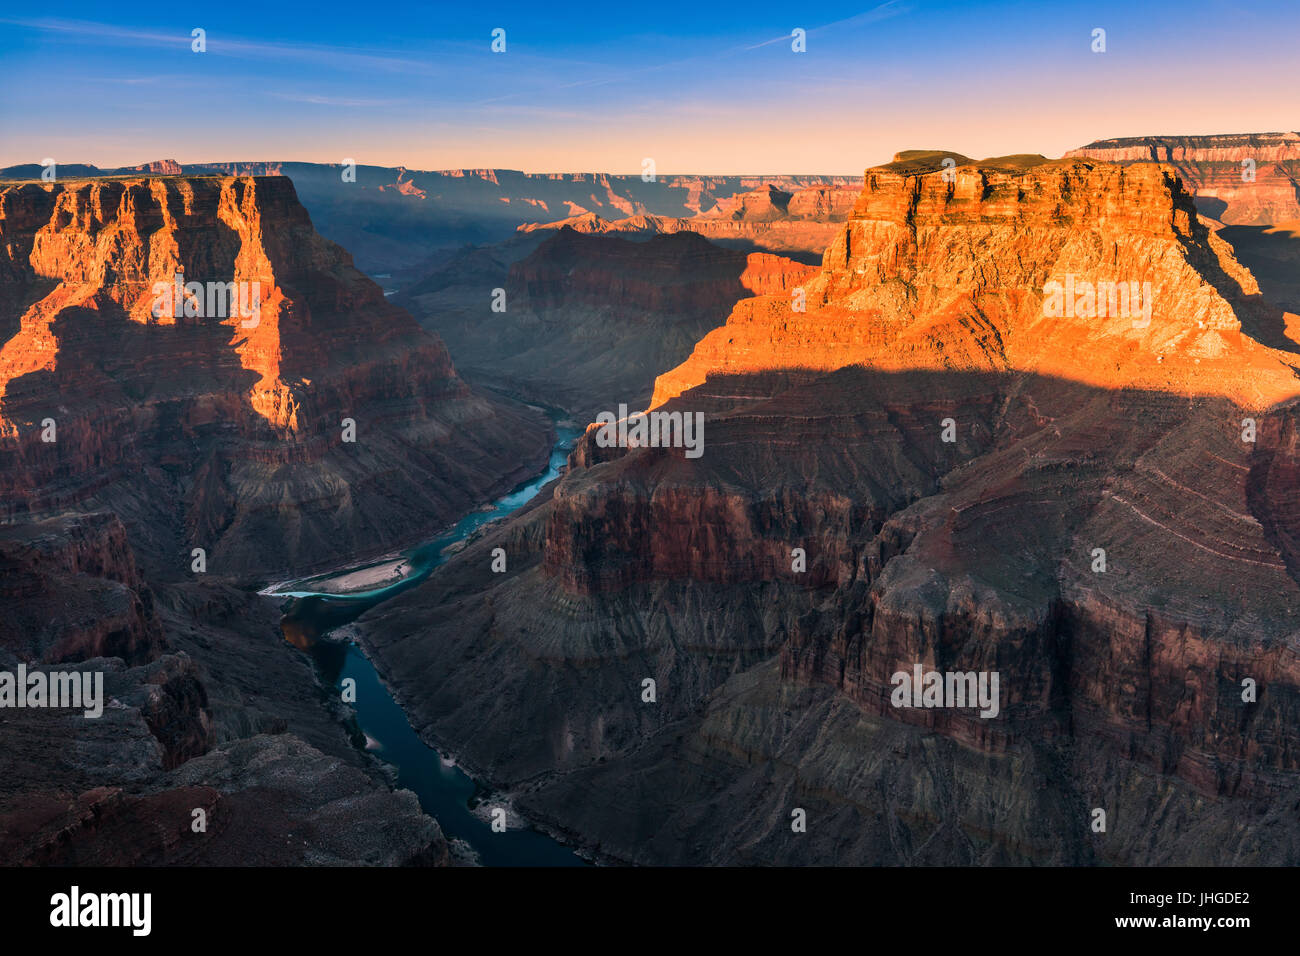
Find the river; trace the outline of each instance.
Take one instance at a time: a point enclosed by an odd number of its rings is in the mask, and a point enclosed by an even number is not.
[[[367,747],[397,769],[397,787],[413,790],[425,812],[437,820],[447,838],[464,840],[486,866],[582,866],[588,863],[559,841],[529,827],[493,833],[490,824],[471,810],[476,801],[491,805],[490,797],[470,777],[421,740],[361,649],[353,642],[328,638],[332,631],[358,618],[362,613],[423,581],[446,559],[445,548],[464,540],[484,524],[517,511],[560,473],[579,429],[557,425],[557,440],[544,473],[495,502],[489,509],[471,513],[442,535],[412,550],[406,557],[412,572],[397,583],[343,596],[310,589],[315,578],[275,589],[270,596],[290,599],[281,622],[286,638],[312,656],[323,681],[341,689],[344,679],[356,680],[356,720],[367,739]]]

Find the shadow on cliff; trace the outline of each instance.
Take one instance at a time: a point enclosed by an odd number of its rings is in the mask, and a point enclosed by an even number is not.
[[[966,553],[971,566],[991,575],[997,565],[979,560],[979,553],[1024,553],[1029,544],[1042,562],[1011,568],[990,582],[1017,594],[1051,590],[1054,569],[1078,528],[1124,477],[1143,473],[1175,443],[1197,458],[1173,458],[1163,467],[1173,480],[1154,520],[1176,538],[1201,539],[1192,511],[1218,495],[1225,503],[1241,497],[1298,582],[1300,573],[1300,430],[1294,401],[1283,402],[1260,415],[1224,397],[1132,388],[1112,388],[1034,373],[893,372],[852,365],[829,373],[789,367],[748,375],[716,375],[660,407],[665,411],[705,413],[704,454],[693,461],[676,448],[599,448],[595,429],[584,434],[570,459],[575,494],[631,489],[648,508],[668,489],[691,487],[734,495],[741,513],[772,532],[772,554],[758,553],[725,566],[764,581],[781,569],[786,547],[819,519],[794,507],[802,496],[852,502],[853,521],[876,522],[948,487],[959,472],[966,498],[949,521],[936,561]],[[581,592],[625,587],[648,568],[673,567],[672,561],[638,559],[662,528],[675,526],[667,512],[657,518],[650,514],[577,547],[585,568],[547,554],[547,567]],[[800,583],[815,587],[834,581],[843,571],[810,560]],[[718,574],[707,560],[693,563],[687,548],[682,560],[711,579]],[[1254,441],[1243,441],[1242,419],[1257,420]],[[1199,487],[1202,498],[1185,497],[1180,487]]]
[[[875,753],[880,737],[862,737],[859,713],[883,719],[883,727],[955,741],[969,754],[1016,752],[1029,782],[1008,784],[1008,793],[1045,791],[1067,803],[1061,819],[1081,820],[1096,792],[1124,791],[1116,768],[1179,778],[1209,797],[1268,795],[1273,784],[1293,786],[1295,732],[1297,678],[1288,615],[1296,592],[1261,538],[1256,520],[1300,540],[1294,409],[1275,407],[1260,420],[1257,444],[1241,441],[1242,408],[1226,398],[1107,387],[1029,373],[890,372],[858,366],[826,372],[784,367],[759,375],[713,376],[664,409],[707,413],[703,457],[688,460],[678,448],[600,448],[587,431],[545,503],[492,528],[413,589],[363,615],[358,630],[395,683],[414,723],[505,782],[629,771],[622,781],[549,806],[600,806],[618,787],[618,815],[643,834],[672,819],[679,801],[627,801],[626,781],[716,803],[719,784],[738,765],[766,772],[794,752],[827,754],[854,772],[839,792],[857,805],[893,773],[844,759],[840,746]],[[992,722],[950,709],[901,711],[890,704],[890,673],[915,660],[940,670],[1002,673],[1003,709]],[[830,688],[857,708],[848,731],[833,741],[802,696],[808,687]],[[1243,716],[1234,679],[1263,671],[1269,675],[1268,698]],[[628,691],[648,672],[674,693],[650,712]],[[724,760],[704,785],[682,783],[715,744]],[[1141,860],[1148,851],[1127,833],[1111,857]],[[487,554],[498,545],[510,549],[510,569],[490,574]],[[737,718],[731,725],[724,701],[746,687]],[[581,736],[568,731],[596,716],[601,729]],[[1093,547],[1106,548],[1111,565],[1098,574]],[[983,780],[997,761],[978,761],[970,779]],[[795,547],[806,551],[807,567],[791,568]],[[1238,514],[1247,480],[1250,514]]]
[[[183,550],[184,528],[175,520],[185,509],[177,498],[193,475],[256,417],[248,397],[260,376],[243,366],[231,343],[231,328],[216,317],[181,316],[168,323],[134,321],[118,300],[155,306],[153,282],[111,276],[88,304],[61,309],[48,327],[56,343],[52,367],[14,377],[7,385],[5,417],[25,423],[18,446],[5,454],[14,466],[3,482],[8,514],[86,505],[119,511],[146,559]],[[185,281],[230,282],[241,243],[236,232],[218,221],[208,231],[176,230],[177,260]],[[57,424],[57,440],[49,446],[40,442],[38,424],[49,417]],[[46,285],[30,270],[21,280],[30,297]],[[179,196],[170,196],[177,222],[186,215]],[[158,279],[172,288],[174,275]]]
[[[1261,290],[1266,297],[1288,311],[1300,315],[1300,221],[1275,225],[1242,225],[1224,226],[1218,234],[1232,245],[1238,259],[1249,268],[1258,280]]]
[[[1191,258],[1198,271],[1220,296],[1232,305],[1240,320],[1243,333],[1266,347],[1300,355],[1300,343],[1289,334],[1284,313],[1290,308],[1282,299],[1290,299],[1290,288],[1283,282],[1277,282],[1273,277],[1278,273],[1272,262],[1275,257],[1292,258],[1291,273],[1300,269],[1300,254],[1284,240],[1267,244],[1261,241],[1263,234],[1249,231],[1262,227],[1226,227],[1219,231],[1219,236],[1232,245],[1238,261],[1252,272],[1259,283],[1262,295],[1246,294],[1239,282],[1224,271],[1217,257],[1198,253]],[[1192,232],[1205,242],[1211,230],[1195,216],[1192,220]],[[1262,266],[1271,277],[1265,281],[1255,269]],[[1300,232],[1289,237],[1300,245]],[[1199,246],[1200,250],[1208,248],[1206,244]]]
[[[492,248],[464,250],[417,280],[400,300],[445,342],[458,369],[469,379],[492,385],[523,398],[559,408],[585,420],[622,403],[643,408],[651,396],[656,375],[683,362],[704,335],[723,324],[737,301],[756,295],[749,286],[765,281],[780,288],[781,257],[749,264],[749,253],[687,232],[648,237],[580,233],[567,226],[542,239],[515,239]],[[507,311],[492,312],[492,289],[505,289]]]

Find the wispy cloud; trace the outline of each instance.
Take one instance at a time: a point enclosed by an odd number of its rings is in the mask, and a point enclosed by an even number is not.
[[[269,95],[278,99],[315,105],[342,107],[371,108],[401,105],[410,101],[399,99],[379,99],[355,97],[344,97],[315,94],[307,94],[287,92],[274,92]]]
[[[584,79],[551,87],[547,92],[559,91],[587,87],[597,87],[628,81],[645,75],[679,67],[706,62],[715,62],[720,59],[734,54],[747,52],[779,42],[790,42],[791,34],[787,34],[754,44],[732,46],[721,50],[663,62],[631,70],[622,71],[610,76]],[[887,19],[911,12],[912,8],[895,0],[888,0],[873,9],[836,21],[811,28],[806,31],[809,35],[839,28],[852,28]],[[478,101],[477,105],[483,105],[520,97],[532,91],[518,91]]]
[[[408,75],[446,77],[463,69],[463,61],[481,60],[489,48],[486,36],[482,44],[448,39],[433,41],[428,58],[416,58],[389,50],[314,43],[288,43],[253,40],[219,32],[208,32],[205,37],[206,54],[245,59],[309,63],[321,67],[370,73],[378,71]],[[166,32],[155,29],[131,29],[90,21],[53,18],[0,18],[1,24],[93,42],[151,46],[156,48],[189,51],[193,38],[188,31]],[[555,58],[514,51],[510,61],[517,66],[577,69],[588,69],[600,65],[570,58]],[[452,59],[461,59],[462,65],[453,64]]]
[[[273,59],[309,62],[327,66],[431,75],[442,72],[429,62],[400,56],[384,51],[361,51],[339,46],[312,44],[295,44],[257,41],[211,32],[205,36],[206,54],[251,59]],[[79,38],[91,41],[150,46],[180,50],[189,50],[194,38],[188,33],[122,28],[98,22],[47,18],[38,19],[0,18],[0,23],[27,29]]]
[[[910,12],[912,7],[900,4],[898,0],[888,0],[870,11],[865,11],[856,15],[806,30],[806,33],[810,35],[838,28],[852,28],[887,19]],[[778,43],[791,41],[791,34],[787,33],[743,48],[747,51]]]
[[[170,85],[194,81],[193,76],[180,74],[160,74],[147,76],[85,76],[81,78],[83,82],[99,84],[113,84],[129,86],[146,86],[164,83]]]

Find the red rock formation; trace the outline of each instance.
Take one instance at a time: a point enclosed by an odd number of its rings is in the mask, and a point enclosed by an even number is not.
[[[730,220],[753,223],[785,221],[843,222],[851,211],[860,191],[859,185],[847,186],[821,185],[785,190],[774,184],[768,184],[762,188],[719,199],[715,207],[699,214],[696,218],[704,220]],[[714,228],[711,224],[705,224],[703,229]]]
[[[211,572],[247,575],[317,564],[385,547],[434,527],[521,479],[545,458],[548,438],[539,417],[474,393],[456,377],[446,350],[352,267],[347,253],[316,234],[287,177],[251,178],[134,179],[15,185],[0,189],[0,232],[8,252],[0,278],[0,323],[9,330],[0,349],[0,493],[6,516],[100,503],[131,511],[133,532],[150,553],[170,551],[174,570],[188,567],[191,547],[206,548]],[[251,317],[209,298],[218,313],[177,318],[169,308],[154,314],[158,289],[172,288],[178,269],[186,280],[260,290],[260,313]],[[356,443],[344,442],[343,419],[356,421]]]
[[[1092,158],[1114,163],[1143,162],[1158,162],[1172,164],[1212,162],[1238,162],[1247,158],[1255,159],[1258,163],[1300,160],[1300,132],[1278,132],[1274,133],[1192,136],[1162,136],[1122,138],[1097,141],[1066,153],[1066,158]]]
[[[619,220],[606,220],[594,213],[584,213],[553,222],[529,223],[518,227],[521,234],[570,228],[580,233],[643,236],[665,235],[683,232],[692,232],[703,236],[720,245],[740,249],[757,249],[779,254],[807,256],[820,253],[836,232],[836,224],[805,221],[776,221],[758,222],[700,217],[686,218],[673,218],[639,214]]]
[[[771,182],[762,188],[719,199],[713,207],[692,217],[671,217],[642,213],[612,220],[588,210],[554,222],[529,223],[519,227],[521,233],[568,228],[584,233],[658,235],[687,231],[694,232],[725,246],[799,256],[820,255],[852,207],[858,190],[842,186],[824,185],[786,191]]]
[[[169,159],[141,164],[128,169],[132,171],[162,176],[176,176],[183,175],[183,168],[177,161]]]
[[[762,188],[742,193],[720,200],[715,207],[702,215],[703,217],[751,221],[768,221],[788,217],[792,194],[770,184]]]
[[[846,219],[852,210],[860,191],[860,185],[842,187],[822,186],[796,190],[792,193],[787,209],[792,218],[806,220],[838,222]]]
[[[821,275],[808,286],[808,312],[795,312],[788,298],[741,301],[727,323],[701,341],[690,361],[658,378],[654,406],[702,383],[707,374],[746,374],[776,368],[832,369],[859,363],[890,369],[1022,369],[1074,378],[1096,385],[1180,389],[1229,396],[1259,408],[1289,393],[1289,373],[1274,352],[1244,334],[1285,324],[1282,311],[1261,301],[1254,277],[1235,260],[1229,247],[1201,224],[1172,171],[1151,163],[1125,168],[1085,161],[1056,161],[1020,168],[960,166],[945,183],[942,172],[919,175],[888,166],[869,171],[853,216],[827,250]],[[1071,276],[1081,280],[1152,284],[1152,319],[1045,316],[1046,287]],[[1261,397],[1261,376],[1271,384]]]
[[[538,417],[476,394],[455,376],[445,350],[352,268],[347,253],[317,236],[288,179],[130,178],[0,187],[0,625],[0,670],[24,666],[88,672],[103,680],[103,714],[92,719],[56,707],[0,710],[0,864],[139,865],[170,863],[404,863],[445,858],[445,841],[410,793],[398,793],[349,742],[309,663],[279,637],[275,608],[229,581],[340,557],[419,535],[523,477],[550,444]],[[153,313],[153,282],[172,284],[177,266],[193,281],[260,283],[260,315]],[[340,447],[340,418],[357,419],[358,442]],[[209,811],[211,828],[199,838],[191,828],[196,807]],[[191,570],[194,546],[207,550],[207,574]]]
[[[654,405],[709,389],[710,377],[863,365],[878,369],[1031,373],[1108,389],[1137,389],[1193,396],[1198,410],[1179,416],[1159,396],[1131,415],[1102,447],[1138,441],[1153,473],[1131,487],[1116,478],[1105,492],[1076,481],[1065,501],[1077,509],[1080,495],[1102,494],[1089,506],[1108,515],[1102,527],[1124,528],[1189,549],[1183,560],[1201,566],[1205,555],[1228,562],[1233,577],[1273,594],[1293,591],[1282,557],[1255,520],[1272,506],[1248,505],[1252,445],[1233,439],[1243,413],[1265,418],[1298,396],[1289,356],[1247,335],[1281,312],[1259,301],[1257,286],[1224,244],[1199,224],[1171,171],[1151,163],[1125,167],[1064,160],[1019,170],[962,166],[948,184],[941,175],[870,169],[852,218],[826,255],[822,275],[809,286],[820,307],[794,314],[784,300],[742,302],[727,324],[702,340],[691,360],[658,380]],[[994,541],[1006,536],[1008,548],[1024,548],[1022,524],[1000,529],[1009,509],[1023,521],[1043,507],[1031,489],[1044,480],[999,456],[998,470],[990,464],[949,483],[948,491],[901,526],[881,533],[912,543],[882,581],[867,652],[846,644],[823,662],[839,661],[836,680],[883,715],[890,714],[888,678],[900,661],[926,658],[930,636],[891,623],[886,610],[899,603],[907,620],[917,613],[901,576],[918,565],[965,579]],[[1214,648],[1214,627],[1194,601],[1178,616],[1144,592],[1106,599],[1105,625],[1091,623],[1098,588],[1114,579],[1094,576],[1085,568],[1064,587],[1078,647],[1090,647],[1128,629],[1150,642],[1152,628],[1194,630],[1210,663],[1202,697],[1219,698],[1212,673],[1244,671],[1257,649],[1229,664]],[[1066,274],[1151,282],[1156,295],[1149,327],[1125,318],[1045,318],[1043,287]],[[1007,607],[999,646],[1054,639],[1062,629],[1060,599],[1045,597],[1029,620]],[[1006,598],[964,585],[954,589],[933,633],[971,633],[972,621]],[[983,746],[993,746],[1003,730],[949,711],[903,713]],[[1038,401],[1029,421],[1014,426],[1022,445],[1051,421],[1059,441],[1088,447],[1099,435],[1063,437],[1069,403]],[[1175,431],[1203,455],[1195,477],[1156,467],[1157,441]],[[1235,519],[1227,527],[1190,518],[1185,488],[1212,489]],[[1164,729],[1191,747],[1198,743],[1199,723],[1224,719],[1202,712],[1184,717],[1164,716]],[[1294,691],[1300,669],[1287,654],[1265,668]],[[1236,788],[1186,765],[1186,777],[1219,792]],[[1039,713],[1035,734],[1048,729],[1050,693],[1024,709]],[[1190,666],[1185,645],[1166,663],[1169,681]],[[879,662],[874,678],[843,669],[848,659]],[[1146,660],[1132,644],[1105,655],[1106,659]],[[1037,694],[1052,686],[1046,675],[1030,683],[1022,673],[1021,690]],[[1071,553],[1063,538],[1053,538],[1035,567],[1050,563],[1053,547]],[[976,416],[975,430],[997,431],[991,409]],[[1090,689],[1107,696],[1117,687],[1110,673]],[[1292,769],[1290,756],[1260,754],[1278,769]],[[809,660],[791,652],[789,673],[802,674]],[[1111,715],[1127,709],[1112,699],[1098,707]],[[1055,652],[1039,648],[1040,666],[1048,668]],[[1078,574],[1083,557],[1061,558]],[[1036,518],[1046,528],[1055,520],[1043,513]],[[1202,404],[1209,395],[1233,401]],[[1095,540],[1115,539],[1098,528]]]
[[[728,248],[764,250],[771,253],[802,256],[819,255],[837,231],[836,223],[827,222],[778,220],[753,222],[747,220],[713,219],[704,217],[672,218],[638,214],[621,220],[607,221],[592,213],[585,213],[554,222],[525,224],[519,228],[521,233],[571,228],[577,232],[591,234],[631,234],[635,236],[667,235],[682,232],[694,232]]]

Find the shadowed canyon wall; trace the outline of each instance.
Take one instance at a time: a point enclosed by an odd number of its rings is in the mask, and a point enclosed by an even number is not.
[[[785,257],[724,249],[689,231],[633,241],[620,235],[587,235],[566,227],[557,232],[531,233],[493,247],[467,249],[394,298],[446,342],[465,377],[565,410],[584,422],[622,402],[639,409],[650,399],[656,373],[683,360],[703,334],[716,327],[738,297],[786,292],[817,271]]]

